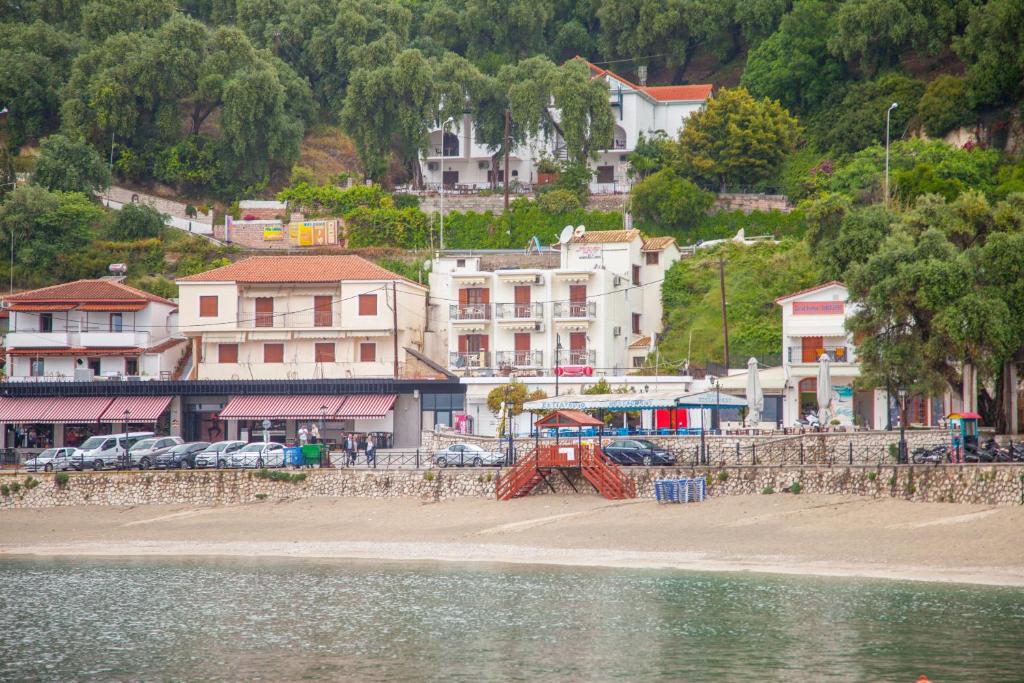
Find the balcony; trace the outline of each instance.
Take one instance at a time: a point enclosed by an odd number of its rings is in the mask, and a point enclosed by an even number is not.
[[[479,303],[475,304],[450,304],[449,315],[451,321],[488,321],[492,319],[492,308],[490,303]]]
[[[237,326],[241,329],[309,329],[342,327],[335,323],[335,317],[332,311],[306,311],[293,313],[278,312],[266,313],[262,312],[258,313],[252,312],[240,313],[236,318]]]
[[[149,347],[150,334],[146,332],[122,331],[95,331],[83,331],[80,336],[80,345],[87,348]]]
[[[18,330],[7,334],[5,344],[12,348],[23,347],[46,348],[58,348],[76,345],[77,331],[64,330],[47,332],[23,330]]]
[[[566,350],[564,349],[558,352],[558,360],[560,366],[593,366],[595,363],[596,355],[594,349],[586,350]]]
[[[542,351],[529,350],[531,351],[500,351],[495,354],[498,368],[538,368],[542,366],[543,362],[543,355]]]
[[[596,302],[590,301],[585,302],[556,302],[554,305],[554,318],[561,320],[593,320],[596,316]]]
[[[490,353],[486,351],[478,351],[474,352],[450,352],[449,357],[449,367],[455,369],[479,369],[491,367],[491,360]]]
[[[539,303],[514,304],[503,303],[501,304],[496,304],[495,310],[496,318],[500,321],[521,321],[538,320],[543,317],[543,305]]]
[[[791,364],[814,364],[818,363],[820,358],[823,354],[828,356],[831,362],[838,363],[850,363],[855,362],[853,358],[853,348],[845,346],[826,346],[828,347],[813,349],[806,349],[802,347],[787,347],[787,361]]]
[[[615,138],[613,141],[613,149],[618,150],[625,150],[627,147],[627,142],[625,138]]]

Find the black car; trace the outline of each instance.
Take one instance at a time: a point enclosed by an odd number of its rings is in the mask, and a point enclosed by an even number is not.
[[[155,458],[154,467],[158,469],[191,469],[195,468],[195,456],[206,449],[210,445],[209,442],[190,442],[188,443],[180,444]]]
[[[620,465],[634,465],[653,466],[676,465],[676,458],[670,451],[659,447],[649,441],[638,439],[622,439],[612,441],[604,446],[602,450],[609,458],[613,462]]]

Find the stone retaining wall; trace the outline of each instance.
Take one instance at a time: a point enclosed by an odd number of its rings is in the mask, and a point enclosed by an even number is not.
[[[499,471],[488,467],[423,471],[309,470],[302,482],[262,480],[251,471],[91,472],[72,473],[62,486],[52,474],[30,475],[38,483],[32,488],[25,487],[26,475],[1,474],[0,484],[8,487],[8,495],[0,497],[0,509],[43,508],[78,505],[129,506],[159,504],[213,505],[321,497],[413,498],[425,501],[443,501],[461,497],[493,498]],[[1022,504],[1024,500],[1024,464],[995,465],[790,467],[754,466],[647,468],[624,469],[637,483],[638,496],[652,499],[655,479],[705,476],[710,496],[782,493],[798,482],[801,493],[844,494],[927,502],[949,502],[1000,505]],[[565,478],[558,475],[549,477],[550,486],[542,483],[534,492],[540,496],[552,492],[596,495],[590,485],[577,473]],[[20,491],[9,491],[15,481],[20,484]]]

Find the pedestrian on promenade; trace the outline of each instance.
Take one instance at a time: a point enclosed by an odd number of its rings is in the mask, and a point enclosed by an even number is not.
[[[315,423],[310,426],[310,433],[311,443],[315,444],[320,443],[320,432],[318,427]]]
[[[356,463],[356,442],[353,434],[348,434],[345,443],[345,448],[347,459],[347,463],[349,467],[354,467]]]
[[[304,424],[299,426],[298,433],[298,438],[301,446],[303,446],[307,443],[309,436],[309,432],[306,426]]]
[[[376,445],[372,435],[368,435],[366,443],[366,448],[367,466],[375,469],[375,457]]]

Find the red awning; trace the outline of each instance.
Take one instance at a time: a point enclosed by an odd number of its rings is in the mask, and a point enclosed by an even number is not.
[[[167,409],[172,397],[168,396],[130,396],[116,398],[98,419],[102,422],[111,423],[121,423],[125,421],[125,410],[131,411],[127,417],[129,423],[155,423]]]
[[[345,397],[326,395],[303,395],[299,396],[277,395],[264,395],[262,396],[236,396],[231,398],[219,415],[220,419],[244,419],[248,420],[265,419],[316,419],[321,417],[334,418]],[[327,408],[326,412],[320,410],[323,406]]]
[[[0,422],[15,423],[44,422],[46,414],[54,408],[55,398],[29,397],[27,398],[6,398],[0,399]]]
[[[393,394],[387,395],[353,395],[346,397],[345,401],[337,415],[337,419],[365,419],[384,418],[392,408],[397,396]]]
[[[86,423],[97,422],[111,403],[112,399],[108,397],[69,397],[57,399],[49,399],[51,406],[50,410],[41,418],[41,422],[68,423]]]

